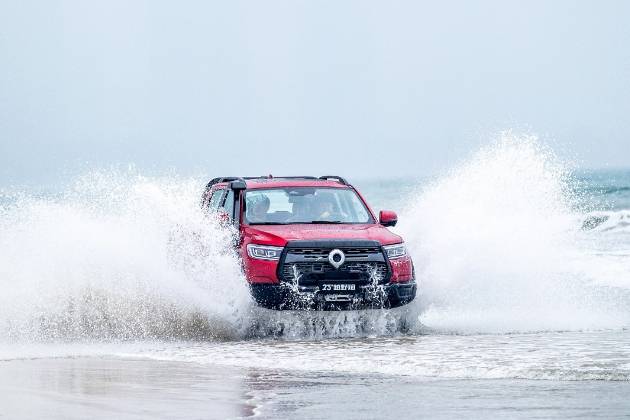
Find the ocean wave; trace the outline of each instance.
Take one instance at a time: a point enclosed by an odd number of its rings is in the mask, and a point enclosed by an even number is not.
[[[582,220],[582,228],[585,230],[590,230],[598,232],[630,232],[630,210],[618,210],[616,211],[599,211],[591,212],[585,215]]]

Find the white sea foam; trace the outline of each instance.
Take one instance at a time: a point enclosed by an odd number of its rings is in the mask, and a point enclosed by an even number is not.
[[[301,372],[333,372],[337,374],[382,374],[397,377],[467,378],[474,379],[506,379],[589,380],[630,381],[630,343],[627,331],[599,331],[595,332],[551,332],[532,334],[438,335],[387,337],[317,341],[308,340],[287,342],[283,341],[255,340],[244,342],[201,343],[183,346],[165,346],[161,348],[127,351],[123,348],[117,355],[124,357],[144,357],[158,360],[190,362],[206,365],[219,365],[254,369],[283,370],[297,374]]]

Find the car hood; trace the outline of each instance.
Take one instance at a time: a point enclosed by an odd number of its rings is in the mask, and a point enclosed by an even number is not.
[[[251,241],[256,243],[283,246],[289,241],[300,240],[337,239],[346,240],[372,240],[377,241],[382,245],[388,245],[402,242],[402,238],[391,232],[386,228],[378,224],[292,224],[288,225],[258,225],[244,226],[243,231],[244,235],[249,236]]]

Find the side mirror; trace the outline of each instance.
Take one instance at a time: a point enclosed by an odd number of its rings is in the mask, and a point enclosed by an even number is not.
[[[397,223],[397,215],[394,211],[382,210],[379,213],[379,218],[380,224],[386,227],[392,227],[396,225]]]

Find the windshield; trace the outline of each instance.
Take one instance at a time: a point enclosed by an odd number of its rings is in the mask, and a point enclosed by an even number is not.
[[[287,224],[310,223],[372,223],[373,219],[366,207],[353,189],[339,188],[289,187],[289,188],[260,189],[247,191],[245,195],[245,220],[250,224]]]

